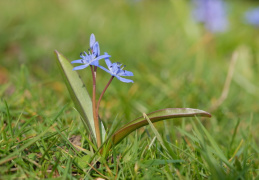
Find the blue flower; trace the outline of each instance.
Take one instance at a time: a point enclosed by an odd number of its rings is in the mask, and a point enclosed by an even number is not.
[[[207,29],[213,33],[219,32],[223,32],[227,30],[228,26],[228,21],[226,16],[225,7],[225,2],[224,4],[223,0],[193,0],[194,5],[193,14],[194,19],[198,22],[204,23],[204,24],[206,28]]]
[[[257,26],[259,27],[259,7],[255,8],[246,12],[245,15],[245,19],[247,23],[252,25]]]
[[[72,64],[75,63],[79,63],[84,64],[73,68],[73,70],[80,70],[85,68],[89,66],[89,65],[98,66],[99,66],[99,60],[106,58],[112,57],[111,56],[107,54],[103,55],[100,55],[100,52],[99,43],[95,41],[95,37],[94,34],[91,34],[90,41],[90,51],[88,55],[86,52],[80,54],[81,59],[75,60],[71,62]]]
[[[115,77],[119,80],[126,83],[131,83],[129,82],[133,83],[133,80],[127,79],[120,77],[121,76],[133,76],[133,73],[129,71],[124,70],[122,69],[126,66],[120,67],[123,65],[117,62],[118,63],[110,63],[112,62],[108,59],[110,58],[105,58],[106,66],[107,64],[108,69],[104,68],[105,67],[99,66],[99,67],[110,74]],[[108,55],[106,52],[105,55]]]

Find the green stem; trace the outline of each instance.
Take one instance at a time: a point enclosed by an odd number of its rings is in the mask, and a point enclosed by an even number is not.
[[[90,65],[92,73],[93,79],[93,93],[92,91],[93,95],[92,100],[93,112],[94,122],[96,134],[97,142],[97,147],[99,148],[101,145],[101,140],[100,127],[98,118],[98,114],[96,110],[96,73],[97,67],[94,67],[93,69],[92,65]]]
[[[107,84],[102,92],[98,101],[97,106],[96,112],[98,115],[100,103],[103,96],[109,86],[112,81],[114,77],[115,76],[112,76]]]

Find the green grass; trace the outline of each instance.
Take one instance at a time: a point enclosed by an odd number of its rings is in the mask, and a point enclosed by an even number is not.
[[[259,4],[254,1],[243,1],[229,2],[230,29],[227,33],[212,35],[206,32],[203,27],[192,22],[189,13],[190,9],[188,1],[142,1],[135,3],[128,1],[53,1],[0,1],[0,20],[1,24],[0,53],[0,179],[50,179],[54,178],[65,179],[93,179],[97,177],[116,179],[255,179],[259,177],[259,140],[258,136],[259,120],[259,84],[258,80],[259,72],[259,41],[258,30],[243,23],[242,14],[249,8]],[[127,64],[126,68],[134,73],[134,84],[124,84],[115,80],[107,90],[100,108],[100,115],[109,128],[112,124],[116,127],[116,120],[120,126],[141,115],[159,109],[171,107],[187,107],[205,110],[212,114],[212,118],[184,118],[155,123],[153,128],[148,126],[133,133],[112,149],[107,157],[96,155],[93,161],[98,164],[88,164],[93,155],[88,142],[88,136],[70,98],[55,61],[54,50],[56,49],[72,61],[79,58],[79,53],[87,49],[90,33],[94,33],[100,44],[101,52],[107,51],[112,56],[112,60]],[[227,75],[233,51],[239,54],[227,97],[216,109],[212,110],[221,95]],[[97,92],[100,93],[109,79],[103,71],[98,74]],[[91,86],[90,69],[79,71],[87,86]]]

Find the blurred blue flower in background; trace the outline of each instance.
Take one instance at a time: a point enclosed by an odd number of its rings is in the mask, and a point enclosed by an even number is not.
[[[78,63],[85,64],[73,68],[73,70],[80,70],[85,68],[89,66],[89,65],[98,66],[99,64],[99,60],[110,57],[112,57],[106,53],[105,55],[101,55],[100,57],[100,50],[99,43],[95,41],[95,37],[94,34],[91,34],[90,39],[90,51],[88,55],[86,52],[80,54],[81,59],[72,61],[71,63]]]
[[[195,20],[198,22],[204,23],[206,29],[213,33],[222,32],[226,31],[228,27],[228,22],[226,12],[225,10],[226,6],[223,0],[193,0],[193,9],[192,13]]]
[[[245,15],[245,19],[247,23],[255,26],[259,27],[259,7],[252,9],[246,12]]]
[[[104,68],[105,67],[99,66],[99,67],[110,74],[115,77],[119,80],[126,83],[131,83],[129,82],[133,83],[133,80],[127,79],[120,77],[121,76],[133,76],[133,73],[129,71],[124,70],[122,69],[126,66],[121,67],[122,64],[118,63],[119,62],[115,63],[110,63],[112,62],[108,59],[110,58],[105,58],[105,61],[107,65],[108,69]],[[108,55],[106,52],[105,55]]]

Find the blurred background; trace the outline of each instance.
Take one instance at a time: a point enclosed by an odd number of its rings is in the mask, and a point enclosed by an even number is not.
[[[13,114],[23,113],[28,116],[39,115],[43,119],[53,115],[66,104],[70,104],[70,111],[74,112],[71,100],[57,66],[54,50],[57,50],[64,55],[71,61],[79,58],[80,53],[89,49],[89,36],[94,33],[101,49],[101,54],[108,52],[112,57],[112,62],[120,62],[126,65],[126,69],[134,73],[134,84],[127,84],[114,80],[106,93],[101,106],[101,117],[111,123],[115,117],[126,122],[141,115],[155,110],[170,107],[187,107],[206,110],[212,113],[213,117],[207,126],[217,133],[228,127],[232,129],[239,118],[244,129],[253,124],[254,129],[258,128],[259,96],[259,83],[258,79],[259,71],[259,30],[256,25],[248,22],[245,16],[246,12],[259,6],[259,1],[225,1],[223,15],[226,20],[227,26],[219,31],[209,29],[205,22],[195,17],[195,9],[197,5],[195,1],[135,0],[108,1],[70,0],[66,1],[56,0],[48,1],[10,0],[0,2],[1,9],[0,14],[0,97],[8,102]],[[230,84],[226,98],[218,105],[231,64],[231,57],[235,51],[238,55],[237,60],[233,65],[234,73],[230,80]],[[109,79],[109,75],[101,71],[98,75],[97,89],[99,94]],[[91,87],[91,79],[90,68],[79,71],[87,86]],[[73,117],[71,113],[67,112],[67,118]],[[2,103],[1,108],[5,108]],[[252,135],[256,134],[255,130]]]

